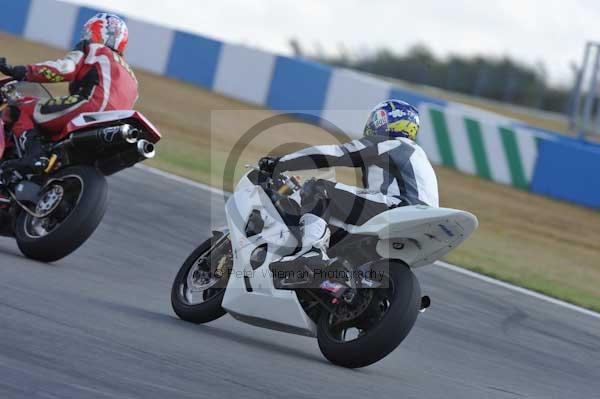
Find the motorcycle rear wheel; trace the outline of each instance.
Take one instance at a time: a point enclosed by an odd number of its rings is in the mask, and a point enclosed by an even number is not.
[[[84,165],[77,165],[60,170],[49,178],[42,192],[42,197],[36,207],[36,211],[48,213],[45,218],[36,218],[23,210],[17,218],[15,226],[15,237],[20,251],[28,258],[43,262],[54,262],[67,256],[80,247],[93,233],[100,223],[106,211],[108,198],[108,187],[105,177],[92,167]]]
[[[319,347],[323,355],[334,364],[349,368],[358,368],[370,365],[382,359],[394,350],[406,337],[414,325],[420,309],[421,292],[419,283],[416,277],[406,265],[391,263],[386,276],[389,283],[389,288],[379,288],[373,289],[372,298],[368,309],[356,319],[341,323],[330,312],[323,312],[318,322],[317,333]],[[373,321],[365,321],[368,312],[375,313],[378,309],[386,310]],[[346,333],[351,330],[358,336],[352,340],[347,340]]]

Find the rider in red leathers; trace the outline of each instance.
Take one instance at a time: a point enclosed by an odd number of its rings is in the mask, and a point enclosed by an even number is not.
[[[60,134],[68,123],[78,115],[85,112],[97,112],[133,108],[138,96],[138,83],[132,70],[122,57],[128,41],[128,31],[125,22],[114,14],[100,13],[91,18],[84,26],[81,42],[62,59],[30,65],[18,66],[7,65],[5,58],[0,58],[0,72],[16,79],[32,82],[49,83],[69,82],[69,95],[44,101],[33,100],[18,107],[11,106],[4,111],[2,117],[8,127],[18,140],[24,154],[23,158],[6,161],[1,165],[3,169],[14,169],[23,174],[36,173],[46,168],[47,160],[43,155],[42,146],[43,136],[47,138]]]

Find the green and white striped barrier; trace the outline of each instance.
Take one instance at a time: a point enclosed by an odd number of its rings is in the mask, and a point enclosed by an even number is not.
[[[469,107],[453,105],[440,106],[422,102],[420,112],[422,121],[418,141],[430,158],[432,163],[442,165],[496,182],[510,185],[524,189],[529,189],[538,153],[537,136],[527,129],[515,127],[514,120]]]

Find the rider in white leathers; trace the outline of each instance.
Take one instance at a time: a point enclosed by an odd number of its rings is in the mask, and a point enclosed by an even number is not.
[[[311,180],[303,186],[301,227],[302,233],[302,249],[296,255],[312,256],[311,251],[322,253],[327,250],[331,233],[327,223],[332,219],[336,219],[342,227],[350,225],[360,225],[380,213],[394,207],[420,204],[439,207],[437,177],[424,151],[415,142],[420,124],[417,110],[405,102],[391,99],[378,104],[371,113],[366,124],[363,138],[341,145],[326,145],[310,147],[279,158],[267,157],[261,159],[259,166],[264,171],[269,173],[340,166],[362,168],[364,189],[324,180]]]

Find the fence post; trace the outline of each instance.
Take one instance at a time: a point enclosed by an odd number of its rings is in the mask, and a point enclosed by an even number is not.
[[[600,52],[596,47],[596,51],[593,67],[590,85],[588,92],[586,96],[584,107],[583,124],[582,129],[580,132],[580,137],[582,140],[585,136],[587,129],[592,128],[592,110],[593,104],[596,98],[597,83],[598,75],[598,69],[600,66]]]
[[[587,65],[588,64],[589,54],[591,50],[591,42],[587,42],[585,47],[584,52],[583,62],[578,71],[576,80],[575,85],[572,92],[572,105],[570,111],[570,117],[569,119],[570,123],[569,127],[571,131],[575,131],[577,127],[577,120],[579,116],[581,104],[581,95],[582,97],[581,89]]]

